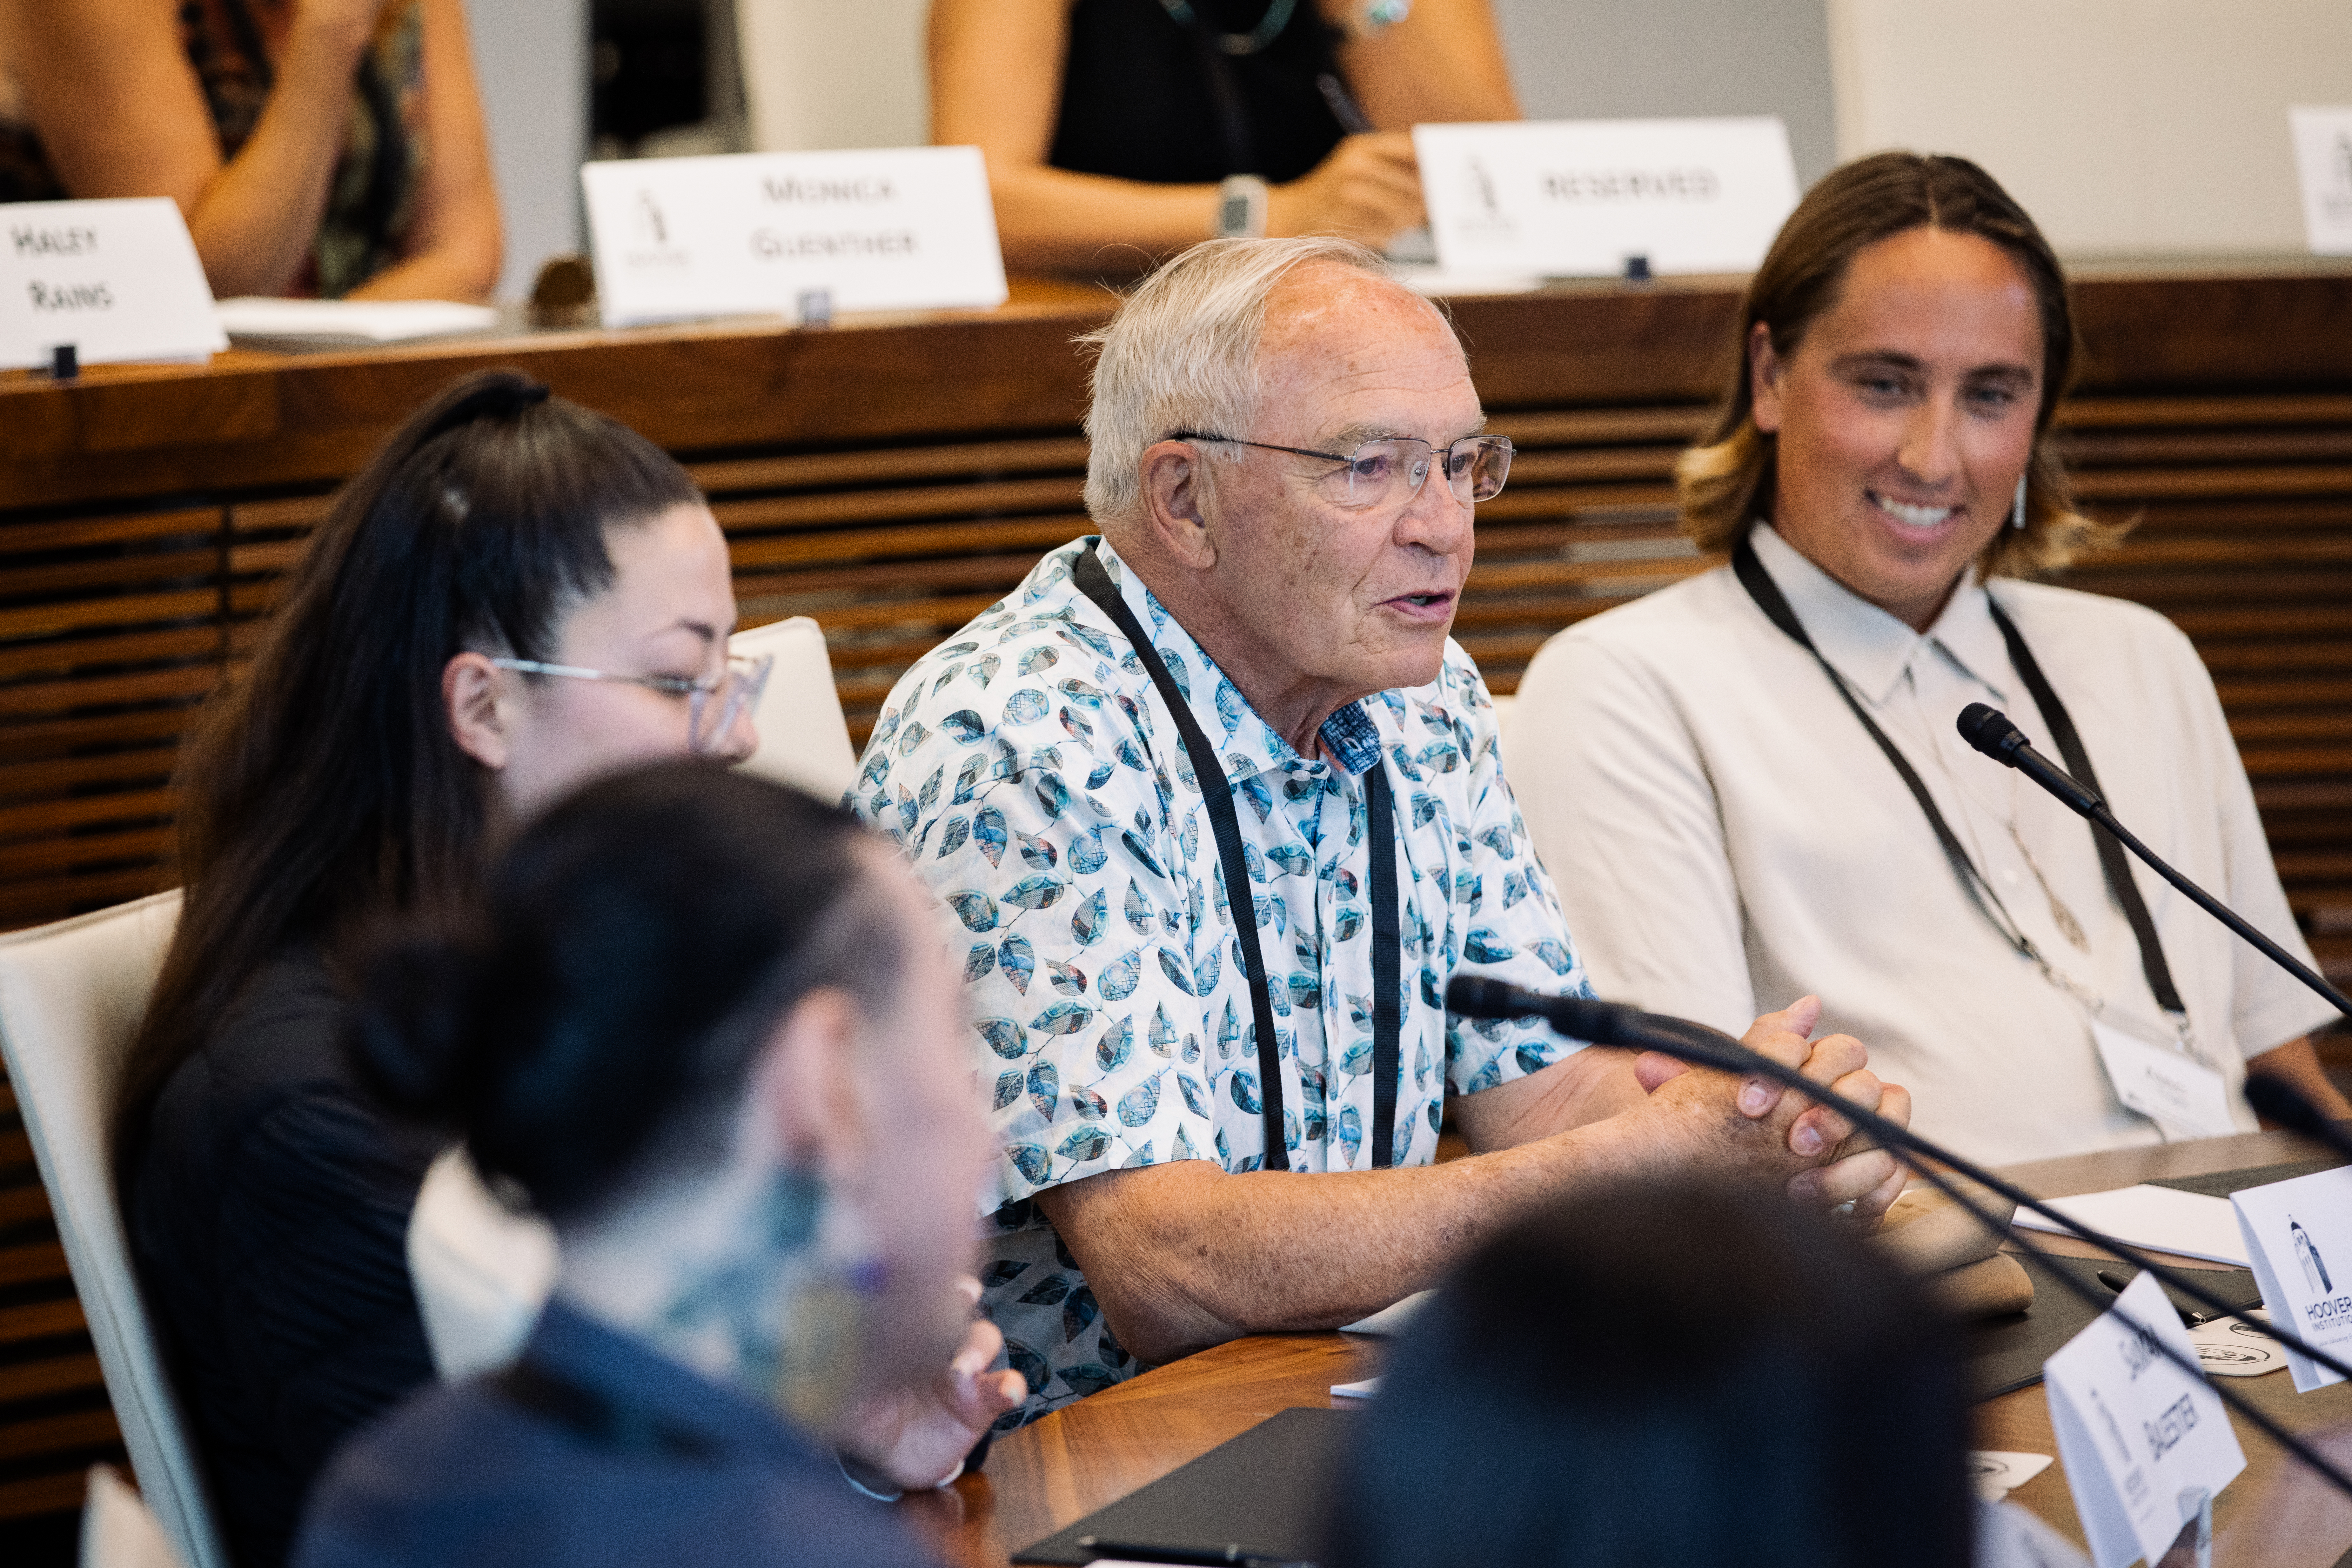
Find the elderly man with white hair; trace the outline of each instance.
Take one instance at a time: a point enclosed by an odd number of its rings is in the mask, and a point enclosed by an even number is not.
[[[972,1053],[1003,1142],[982,1267],[987,1305],[1032,1393],[1013,1424],[1160,1363],[1246,1332],[1335,1327],[1396,1301],[1520,1211],[1602,1178],[1695,1168],[1785,1183],[1793,1201],[1875,1217],[1900,1189],[1895,1164],[1832,1116],[1765,1085],[1560,1040],[1543,1028],[1449,1017],[1442,996],[1456,972],[1585,994],[1573,944],[1500,771],[1492,703],[1475,667],[1447,635],[1473,554],[1473,505],[1502,488],[1512,447],[1485,427],[1463,351],[1445,319],[1359,247],[1325,239],[1203,244],[1161,268],[1097,334],[1087,501],[1101,532],[1048,553],[1014,591],[910,668],[887,703],[848,804],[897,841],[940,899],[973,1001]],[[1819,1007],[1810,1000],[1757,1021],[1748,1042],[1890,1116],[1908,1116],[1907,1094],[1874,1078],[1850,1037],[1806,1042]],[[1447,1089],[1473,1155],[1433,1163]]]

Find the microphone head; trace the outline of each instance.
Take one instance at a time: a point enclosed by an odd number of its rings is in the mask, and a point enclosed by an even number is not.
[[[1982,703],[1970,703],[1962,710],[1957,721],[1957,731],[1971,747],[2006,765],[2016,765],[2011,752],[2025,740],[2021,731],[2000,710]]]
[[[1467,1018],[1516,1018],[1530,1015],[1527,995],[1517,986],[1488,977],[1457,973],[1449,980],[1445,992],[1446,1010]]]

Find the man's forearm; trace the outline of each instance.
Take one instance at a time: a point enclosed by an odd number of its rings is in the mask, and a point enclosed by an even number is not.
[[[2324,1116],[2332,1120],[2352,1119],[2352,1105],[2328,1079],[2320,1062],[2311,1037],[2305,1035],[2248,1059],[2247,1073],[2272,1077],[2299,1090]]]
[[[1622,1121],[1609,1121],[1529,1144],[1437,1165],[1358,1173],[1255,1173],[1232,1176],[1202,1161],[1109,1173],[1039,1194],[1039,1202],[1077,1259],[1121,1344],[1148,1362],[1163,1362],[1248,1332],[1329,1329],[1370,1313],[1432,1282],[1463,1254],[1518,1213],[1582,1184],[1629,1173],[1657,1159]]]

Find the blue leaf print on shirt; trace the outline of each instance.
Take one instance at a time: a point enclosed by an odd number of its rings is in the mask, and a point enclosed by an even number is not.
[[[1083,876],[1089,876],[1102,869],[1108,859],[1108,854],[1101,842],[1101,828],[1097,827],[1077,837],[1071,843],[1069,848],[1069,867],[1074,873]]]
[[[1056,1275],[1037,1283],[1017,1300],[1022,1303],[1032,1305],[1059,1305],[1070,1291],[1071,1286],[1067,1278]]]
[[[965,709],[952,711],[940,720],[940,730],[961,743],[968,745],[977,742],[986,732],[986,726],[977,710]]]
[[[1319,1005],[1321,992],[1319,983],[1315,974],[1294,973],[1287,976],[1286,986],[1291,1005],[1299,1009],[1313,1009]]]
[[[1024,1090],[1024,1076],[1018,1068],[1000,1074],[995,1084],[993,1098],[993,1110],[1001,1111],[1014,1102]]]
[[[1108,918],[1108,902],[1105,890],[1098,889],[1075,910],[1071,918],[1071,927],[1074,939],[1081,948],[1090,946],[1100,939]]]
[[[1489,928],[1477,926],[1470,931],[1464,943],[1464,957],[1467,962],[1478,963],[1503,963],[1516,955],[1516,950]]]
[[[1141,952],[1139,948],[1129,952],[1101,971],[1097,980],[1098,994],[1107,1002],[1120,1001],[1132,994],[1140,979]]]
[[[1256,1076],[1245,1069],[1234,1068],[1228,1077],[1229,1091],[1234,1103],[1244,1112],[1255,1115],[1262,1113]]]
[[[1528,895],[1528,887],[1525,877],[1521,872],[1514,871],[1506,875],[1503,885],[1502,901],[1504,909],[1507,910]]]
[[[983,942],[973,945],[969,951],[963,971],[963,980],[968,984],[983,977],[993,968],[996,959],[995,948],[990,943]]]
[[[1211,1115],[1205,1090],[1191,1074],[1180,1072],[1176,1076],[1179,1087],[1184,1100],[1192,1113],[1205,1118]]]
[[[1040,778],[1034,788],[1034,795],[1048,820],[1057,820],[1067,808],[1070,798],[1068,789],[1058,774],[1048,773]]]
[[[1567,975],[1574,966],[1574,959],[1564,945],[1554,940],[1546,938],[1530,944],[1529,950],[1558,975]]]
[[[1454,773],[1461,764],[1460,751],[1451,742],[1434,742],[1416,754],[1415,761],[1423,766],[1440,773]]]
[[[1027,1054],[1026,1032],[1016,1021],[1003,1017],[985,1017],[974,1021],[973,1026],[999,1057],[1011,1060],[1020,1059]]]
[[[984,691],[1002,667],[1003,660],[997,655],[991,653],[973,662],[969,672],[971,677]]]
[[[1085,1027],[1093,1016],[1091,1008],[1085,1005],[1074,1002],[1064,1002],[1051,1005],[1031,1021],[1031,1027],[1048,1035],[1066,1035],[1075,1033]]]
[[[1043,875],[1025,878],[1005,892],[1003,902],[1030,911],[1052,907],[1069,884]]]
[[[1363,1075],[1370,1069],[1374,1050],[1374,1043],[1370,1037],[1365,1037],[1358,1039],[1344,1051],[1339,1059],[1339,1067],[1341,1073],[1351,1077]]]
[[[1034,969],[1034,948],[1028,940],[1016,933],[1004,938],[1000,952],[1000,963],[1005,977],[1013,983],[1016,991],[1024,995]]]
[[[1099,1158],[1108,1147],[1109,1140],[1108,1134],[1098,1128],[1089,1124],[1079,1128],[1062,1143],[1057,1152],[1081,1163]]]
[[[1025,677],[1049,668],[1058,661],[1059,655],[1056,649],[1047,646],[1038,646],[1024,653],[1016,666],[1017,673]]]
[[[1123,910],[1126,920],[1138,934],[1150,935],[1156,925],[1153,907],[1135,879],[1130,878]]]
[[[1413,827],[1418,828],[1425,826],[1436,818],[1440,812],[1440,803],[1433,796],[1425,793],[1417,792],[1412,795],[1411,802],[1411,821]]]
[[[1056,992],[1068,995],[1082,994],[1087,989],[1088,978],[1086,973],[1074,964],[1047,958],[1045,962],[1050,975],[1053,987]]]
[[[1049,701],[1043,691],[1035,688],[1023,688],[1010,695],[1005,700],[1003,716],[1006,722],[1013,725],[1025,725],[1042,719],[1048,710]]]
[[[1507,860],[1516,859],[1516,848],[1511,829],[1506,826],[1498,825],[1486,828],[1476,835],[1477,841],[1495,852],[1498,858]]]
[[[902,759],[910,756],[929,736],[929,731],[919,722],[908,724],[898,739],[896,753]]]
[[[1297,844],[1286,844],[1268,849],[1265,853],[1265,858],[1273,862],[1286,876],[1303,877],[1311,875],[1313,870],[1313,857],[1311,852],[1304,847]]]
[[[963,673],[965,666],[959,661],[950,664],[932,681],[929,695],[935,697],[943,688]]]
[[[1216,1037],[1218,1052],[1221,1058],[1230,1058],[1242,1036],[1242,1029],[1233,1000],[1228,998],[1224,1005]]]
[[[1096,1057],[1098,1065],[1105,1073],[1112,1072],[1124,1064],[1130,1053],[1133,1040],[1133,1029],[1130,1018],[1120,1016],[1107,1026],[1096,1047]]]
[[[1192,975],[1181,957],[1163,946],[1155,950],[1160,967],[1171,982],[1188,995],[1196,994]]]
[[[1221,676],[1214,696],[1214,704],[1227,740],[1232,738],[1248,713],[1247,705],[1229,679]]]
[[[1011,1145],[1006,1152],[1027,1183],[1033,1185],[1040,1185],[1046,1182],[1050,1170],[1050,1159],[1044,1148],[1034,1143],[1024,1142]],[[1044,1382],[1046,1372],[1044,1362],[1031,1351],[1031,1360],[1035,1361],[1039,1375],[1032,1379],[1033,1391]]]
[[[993,930],[999,921],[999,913],[996,904],[983,893],[974,890],[962,890],[948,894],[947,902],[968,930],[977,933]]]
[[[1026,1086],[1029,1096],[1040,1117],[1049,1124],[1053,1121],[1058,1103],[1060,1084],[1058,1069],[1051,1062],[1042,1062],[1031,1067],[1027,1076]]]
[[[1116,650],[1108,637],[1089,627],[1072,623],[1057,629],[1057,635],[1065,636],[1084,646],[1098,656],[1107,658],[1116,657]]]
[[[992,868],[998,867],[1009,841],[1005,817],[1001,810],[992,805],[982,807],[973,816],[972,832],[976,846]]]
[[[1099,689],[1074,677],[1063,679],[1056,687],[1075,703],[1090,710],[1099,710],[1104,704],[1106,694]]]
[[[1155,648],[1180,694],[1189,702],[1191,699],[1191,687],[1189,668],[1183,655],[1171,647],[1160,647]]]
[[[1156,1054],[1164,1058],[1173,1054],[1177,1039],[1176,1033],[1165,1012],[1164,1005],[1155,1005],[1152,1016],[1147,1029],[1147,1044]]]
[[[1336,1119],[1336,1140],[1344,1154],[1346,1164],[1351,1168],[1355,1165],[1363,1137],[1361,1116],[1353,1105],[1341,1108]]]
[[[950,804],[959,805],[969,803],[972,797],[972,792],[986,765],[984,756],[975,755],[967,759],[958,772],[955,789]]]
[[[937,858],[944,859],[970,838],[970,823],[963,816],[958,816],[948,819],[942,830]]]
[[[1355,905],[1343,905],[1339,908],[1334,920],[1334,939],[1336,942],[1343,943],[1352,941],[1363,928],[1364,921],[1362,910]]]
[[[1141,865],[1157,878],[1165,879],[1166,875],[1160,863],[1151,854],[1140,838],[1133,831],[1121,830],[1121,840],[1127,849]]]
[[[1070,1101],[1073,1109],[1084,1121],[1102,1121],[1108,1113],[1108,1106],[1100,1094],[1081,1085],[1074,1084],[1069,1089]]]
[[[1012,837],[1017,844],[1024,861],[1034,868],[1052,869],[1058,860],[1058,852],[1050,840],[1016,832]]]
[[[1221,948],[1212,947],[1195,968],[1192,994],[1203,997],[1209,996],[1213,991],[1221,975],[1223,952]]]
[[[1118,1120],[1128,1128],[1141,1128],[1149,1124],[1156,1111],[1161,1079],[1155,1078],[1145,1081],[1122,1097],[1118,1105]]]
[[[1066,1342],[1073,1341],[1095,1321],[1099,1313],[1098,1301],[1089,1287],[1080,1284],[1064,1302],[1064,1331]],[[1066,1380],[1073,1380],[1084,1371],[1082,1367],[1070,1369],[1064,1373]],[[1110,1376],[1109,1369],[1097,1366],[1097,1370]],[[1096,1389],[1084,1392],[1099,1392]]]

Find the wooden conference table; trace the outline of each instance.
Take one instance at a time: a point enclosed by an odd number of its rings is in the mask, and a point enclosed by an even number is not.
[[[1060,1410],[998,1442],[982,1473],[898,1506],[957,1568],[998,1568],[1016,1552],[1188,1462],[1286,1407],[1330,1405],[1329,1386],[1378,1373],[1385,1352],[1381,1342],[1330,1332],[1249,1337],[1159,1369]],[[2233,1419],[2248,1466],[2215,1502],[2215,1563],[2231,1568],[2331,1568],[2352,1546],[2352,1504],[2241,1420]],[[2042,1196],[2102,1190],[2151,1178],[2201,1174],[2310,1158],[2325,1152],[2286,1133],[2263,1133],[2010,1166],[2004,1173]],[[2297,1395],[2287,1373],[2231,1381],[2257,1406],[2344,1466],[2352,1467],[2352,1384]],[[2057,1455],[2044,1393],[2038,1384],[1984,1403],[1976,1411],[1977,1445],[1988,1449]],[[2055,1462],[2010,1497],[2081,1542],[2082,1534],[2062,1467]],[[2037,1236],[2052,1248],[2094,1255],[2093,1248]]]

